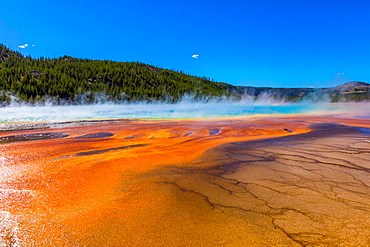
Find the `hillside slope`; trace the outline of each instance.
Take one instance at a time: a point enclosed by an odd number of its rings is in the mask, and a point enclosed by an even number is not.
[[[333,101],[359,101],[370,100],[370,84],[364,82],[352,81],[354,82],[350,82],[340,85],[329,90],[330,92],[331,97]]]
[[[370,100],[370,84],[362,82],[350,82],[334,88],[313,89],[309,88],[280,88],[258,87],[235,86],[225,83],[215,82],[203,77],[197,77],[137,62],[120,62],[79,59],[67,56],[54,59],[24,57],[19,53],[8,49],[4,45],[0,45],[0,106],[8,104],[13,97],[28,102],[51,101],[57,104],[61,102],[73,104],[90,103],[106,101],[117,102],[155,101],[176,102],[188,94],[194,99],[230,98],[237,99],[246,96],[257,98],[266,95],[270,97],[292,101],[297,101],[307,98],[316,99],[329,98],[332,102],[343,101],[355,101]]]
[[[0,91],[14,93],[23,100],[30,101],[52,98],[56,100],[66,100],[77,103],[84,101],[88,103],[103,99],[114,101],[156,100],[175,101],[186,95],[191,95],[195,98],[229,96],[233,87],[229,84],[216,82],[203,78],[193,76],[136,62],[124,62],[102,61],[83,59],[78,59],[66,56],[55,59],[41,58],[37,59],[27,58],[0,45]]]

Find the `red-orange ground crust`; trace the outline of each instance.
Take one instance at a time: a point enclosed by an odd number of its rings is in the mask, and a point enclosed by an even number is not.
[[[185,165],[199,155],[205,150],[222,143],[273,137],[295,134],[309,131],[304,123],[286,123],[258,120],[253,121],[237,120],[233,121],[215,120],[187,121],[146,121],[131,123],[102,123],[92,125],[51,129],[4,132],[0,133],[0,137],[5,136],[38,133],[62,132],[68,134],[67,138],[8,143],[1,146],[2,155],[7,159],[8,164],[15,168],[19,167],[25,169],[21,173],[4,181],[9,186],[19,189],[27,189],[37,191],[43,191],[43,195],[48,197],[48,204],[58,207],[66,206],[66,199],[71,203],[78,203],[83,198],[90,199],[103,193],[96,193],[101,190],[108,190],[122,180],[122,176],[132,177],[154,168],[159,165],[181,164]],[[135,145],[146,144],[147,146],[137,147],[121,150],[114,150],[99,154],[79,156],[73,156],[77,153]],[[75,137],[107,131],[112,132],[114,137],[100,138],[72,139]],[[211,136],[208,130],[220,128],[220,132]],[[293,133],[286,132],[283,128],[289,128]],[[74,192],[66,195],[62,191]],[[57,193],[49,193],[50,189]],[[131,139],[123,139],[128,137],[135,137]],[[191,132],[187,137],[183,136]]]
[[[0,188],[4,191],[0,199],[2,209],[11,213],[17,219],[21,244],[28,246],[45,246],[48,242],[55,246],[77,245],[114,246],[126,245],[131,246],[142,237],[159,234],[173,234],[180,242],[185,233],[205,236],[214,234],[210,225],[202,225],[203,219],[214,220],[218,228],[228,232],[228,222],[223,226],[214,219],[215,215],[198,215],[189,208],[184,201],[192,201],[191,197],[176,199],[182,192],[176,195],[153,187],[153,183],[144,178],[150,170],[159,170],[170,165],[185,166],[211,147],[225,143],[300,134],[310,131],[306,122],[300,121],[306,119],[298,117],[281,117],[272,119],[226,120],[208,120],[113,122],[62,128],[1,132],[0,137],[23,134],[61,132],[70,135],[66,138],[31,141],[26,141],[0,144],[0,149],[3,160],[2,167],[10,169],[13,173],[4,175],[0,181]],[[178,217],[179,222],[161,222],[161,216],[169,212],[175,213],[176,209],[199,218],[194,220],[198,225],[192,230],[177,228],[169,233],[164,224],[181,225],[182,217]],[[77,153],[108,149],[141,144],[148,145],[126,149],[113,150],[98,154],[76,156]],[[77,137],[98,132],[113,132],[113,137],[73,139]],[[368,126],[365,120],[356,120],[357,125]],[[208,129],[220,129],[219,133],[211,135]],[[327,122],[334,122],[329,117]],[[308,121],[315,122],[314,117]],[[154,246],[162,244],[153,242]]]

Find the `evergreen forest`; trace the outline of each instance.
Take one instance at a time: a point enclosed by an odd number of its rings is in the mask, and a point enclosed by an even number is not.
[[[23,57],[20,53],[9,50],[4,45],[0,45],[0,89],[2,101],[10,101],[10,93],[22,100],[30,102],[50,99],[57,102],[62,100],[72,103],[93,103],[99,101],[127,102],[138,101],[157,101],[176,102],[187,94],[197,99],[212,97],[231,96],[232,85],[215,82],[208,79],[184,74],[166,69],[157,68],[153,66],[137,62],[124,62],[102,61],[86,59],[79,59],[66,56],[55,59]]]
[[[46,101],[50,101],[56,104],[64,103],[73,104],[104,102],[127,102],[148,101],[177,102],[185,96],[190,96],[195,100],[204,100],[216,98],[225,98],[238,99],[246,95],[257,98],[261,95],[266,94],[276,98],[283,98],[290,101],[298,101],[313,94],[322,96],[329,95],[332,101],[355,101],[370,100],[370,85],[366,83],[360,84],[364,86],[356,91],[347,91],[332,89],[322,89],[318,91],[310,88],[278,88],[234,86],[226,83],[216,82],[208,78],[194,76],[137,62],[121,62],[80,59],[68,56],[52,59],[42,57],[38,58],[26,57],[19,53],[11,50],[0,44],[0,106],[7,105],[13,99],[32,103]]]

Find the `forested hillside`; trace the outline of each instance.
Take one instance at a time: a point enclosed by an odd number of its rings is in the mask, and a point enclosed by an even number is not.
[[[357,101],[370,100],[370,85],[362,82],[350,82],[334,88],[313,89],[309,88],[279,88],[235,86],[225,83],[215,82],[203,77],[197,77],[137,62],[120,62],[79,59],[67,56],[54,59],[24,57],[20,53],[9,50],[4,45],[0,45],[0,106],[7,105],[13,99],[29,102],[50,101],[57,104],[62,102],[71,104],[92,103],[105,101],[118,102],[154,101],[175,102],[188,95],[195,99],[208,99],[224,97],[234,99],[238,99],[244,96],[258,98],[262,95],[294,102],[307,98],[315,100],[322,99],[328,99],[333,102],[344,101]]]
[[[27,101],[38,101],[43,99],[64,100],[77,103],[81,102],[90,103],[98,100],[119,101],[144,101],[160,100],[174,102],[186,95],[191,95],[195,98],[226,96],[231,96],[232,85],[210,81],[204,78],[196,77],[136,62],[123,62],[101,61],[85,59],[78,59],[66,56],[56,59],[23,57],[20,53],[11,51],[4,46],[0,44],[0,92],[2,92],[2,100],[9,100],[9,91],[21,99]]]

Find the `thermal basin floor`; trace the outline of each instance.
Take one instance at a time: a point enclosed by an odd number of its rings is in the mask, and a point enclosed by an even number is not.
[[[194,120],[112,121],[72,125],[61,125],[57,128],[6,131],[0,133],[0,229],[0,243],[5,246],[286,246],[326,245],[370,246],[370,138],[368,130],[369,125],[365,119],[337,119],[330,117],[292,117],[238,119]]]

